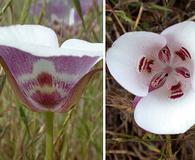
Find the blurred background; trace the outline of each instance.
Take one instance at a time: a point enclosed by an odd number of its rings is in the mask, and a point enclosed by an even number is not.
[[[195,160],[195,127],[192,128],[184,134],[170,136],[170,135],[165,136],[152,134],[141,129],[134,123],[133,114],[132,101],[134,96],[121,87],[111,76],[107,69],[106,88],[107,88],[106,95],[106,137],[107,141],[106,148],[106,159],[109,160]],[[179,22],[186,20],[195,20],[195,0],[106,0],[106,44],[108,49],[118,37],[126,32],[135,31],[150,31],[159,33],[167,27]]]
[[[60,44],[65,40],[71,38],[77,38],[86,40],[92,42],[102,42],[103,36],[102,8],[103,4],[102,0],[0,0],[0,26],[19,24],[41,24],[52,28],[58,36]],[[103,129],[102,84],[103,82],[102,73],[98,73],[93,79],[88,86],[79,103],[76,107],[67,113],[59,113],[55,114],[54,127],[55,159],[58,160],[102,160],[103,152]],[[43,115],[32,112],[24,108],[13,92],[8,82],[5,78],[2,68],[0,70],[0,90],[1,94],[0,99],[0,160],[43,160],[45,153],[44,120]],[[96,67],[101,68],[103,63],[101,61]]]

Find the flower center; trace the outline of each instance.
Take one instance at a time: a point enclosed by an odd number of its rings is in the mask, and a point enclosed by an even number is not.
[[[169,98],[174,99],[178,98],[184,95],[184,93],[185,87],[187,83],[186,82],[191,76],[190,72],[189,67],[191,56],[189,52],[188,52],[186,48],[182,47],[177,51],[173,53],[171,53],[169,48],[166,46],[161,49],[157,55],[146,57],[145,56],[140,59],[139,62],[138,68],[139,72],[144,73],[150,77],[151,77],[149,83],[149,92],[159,88],[163,86],[166,86],[169,91]],[[154,58],[149,58],[152,57]]]

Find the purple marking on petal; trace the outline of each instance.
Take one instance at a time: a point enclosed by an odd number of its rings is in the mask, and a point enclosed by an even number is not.
[[[84,70],[88,70],[90,68],[88,67],[94,64],[94,63],[97,59],[97,57],[92,57],[84,56],[80,58],[77,58],[69,56],[70,57],[59,57],[49,58],[54,62],[56,69],[56,71],[61,73],[64,72],[68,73],[73,74],[84,71]]]
[[[64,91],[64,93],[68,93],[73,86],[74,86],[75,82],[67,82],[60,80],[55,80],[57,79],[53,80],[52,85],[53,86],[46,86],[47,88],[51,88],[62,89],[60,90]],[[34,91],[35,87],[40,87],[40,88],[44,86],[41,86],[37,80],[38,79],[32,79],[34,80],[26,81],[23,83],[19,82],[21,83],[19,84],[21,88],[21,89],[25,91],[26,95],[29,95],[26,93],[32,92],[33,89]]]
[[[80,57],[66,56],[62,56],[54,57],[56,56],[50,57],[40,57],[34,56],[29,53],[11,47],[3,46],[0,45],[0,54],[6,62],[7,64],[14,76],[16,78],[21,75],[25,73],[32,73],[33,65],[37,61],[42,59],[50,61],[54,63],[56,71],[60,73],[64,73],[63,72],[70,74],[84,74],[90,70],[91,66],[95,63],[98,58],[99,57],[90,57],[86,56]]]
[[[75,83],[68,83],[63,81],[57,80],[56,80],[52,83],[54,83],[53,86],[57,88],[59,88],[65,91],[65,92],[69,92],[71,90],[69,89],[73,89],[72,88]]]
[[[89,72],[99,57],[91,57],[85,56],[81,57],[65,56],[41,57],[35,56],[27,52],[14,48],[0,45],[0,55],[4,60],[17,84],[19,87],[21,92],[25,98],[27,100],[31,103],[36,110],[46,110],[49,108],[54,110],[62,100],[64,101],[68,101],[69,94],[71,90],[74,86],[85,74]],[[38,104],[39,108],[36,108]]]
[[[47,93],[42,93],[39,91],[37,91],[37,92],[33,94],[31,98],[35,101],[42,105],[43,105],[48,108],[50,108],[54,106],[55,105],[59,104],[62,100],[64,97],[61,97],[60,93],[59,93],[56,91],[53,92],[49,94]]]
[[[133,108],[135,108],[139,102],[142,98],[143,97],[136,96],[135,97],[132,103]]]
[[[32,80],[30,81],[25,81],[25,82],[20,84],[20,88],[21,86],[22,90],[26,90],[24,91],[29,92],[34,89],[35,86],[38,86],[38,82],[36,80]]]
[[[32,73],[32,71],[33,63],[37,61],[38,58],[34,57],[36,56],[31,56],[27,53],[10,47],[2,46],[0,44],[0,56],[2,56],[12,73],[15,78],[16,78],[22,74],[25,73]]]
[[[38,104],[43,105],[48,108],[50,108],[55,105],[58,105],[62,100],[67,98],[67,96],[72,88],[76,82],[66,82],[62,80],[57,79],[52,75],[51,75],[48,73],[43,72],[37,76],[36,79],[26,81],[23,83],[19,82],[19,85],[24,94],[25,95],[38,103]]]

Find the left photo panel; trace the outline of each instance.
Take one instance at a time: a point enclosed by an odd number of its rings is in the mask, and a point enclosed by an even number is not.
[[[103,160],[103,59],[104,55],[103,34],[103,0],[0,0],[0,95],[0,160],[21,160],[23,159],[30,160]]]

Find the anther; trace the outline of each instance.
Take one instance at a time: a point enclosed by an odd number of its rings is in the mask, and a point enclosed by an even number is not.
[[[175,52],[176,56],[177,55],[184,61],[187,59],[191,59],[191,57],[190,53],[187,51],[188,50],[183,47],[182,46],[180,50]]]
[[[178,98],[182,96],[184,95],[182,94],[184,94],[182,90],[182,86],[180,82],[176,83],[178,84],[172,86],[170,90],[171,90],[171,94],[169,98],[174,99]]]
[[[177,73],[185,78],[190,78],[190,73],[188,69],[184,67],[177,67],[175,70]]]
[[[170,63],[171,55],[169,48],[166,46],[162,48],[158,54],[158,56],[161,62],[169,64]]]
[[[153,62],[153,60],[149,60],[145,57],[142,57],[139,63],[139,72],[145,71],[149,73],[152,71],[152,67],[151,69]]]
[[[161,87],[161,85],[162,87],[165,82],[167,77],[168,77],[168,73],[162,72],[160,73],[155,74],[150,82],[150,83],[149,87],[150,91]]]

